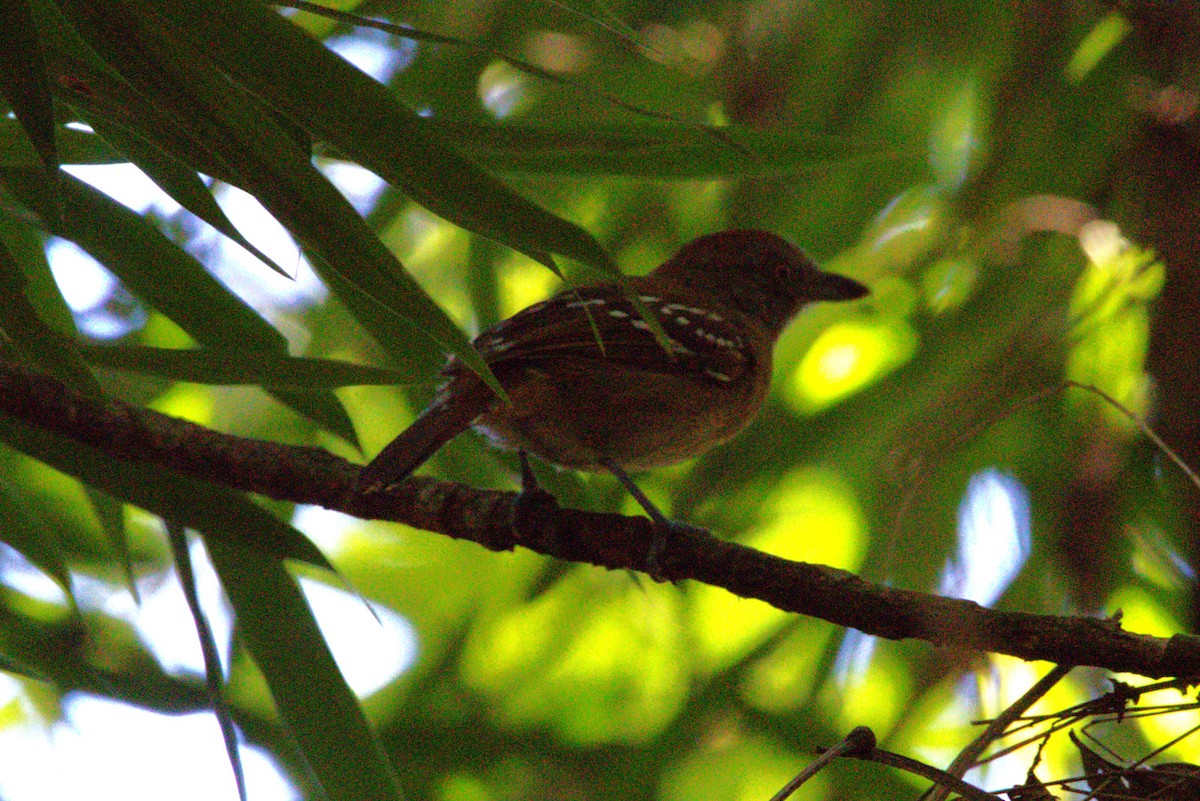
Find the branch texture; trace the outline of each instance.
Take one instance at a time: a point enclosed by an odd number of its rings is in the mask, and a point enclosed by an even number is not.
[[[516,493],[478,489],[451,482],[415,476],[390,493],[363,495],[355,489],[359,467],[320,448],[283,445],[229,435],[115,400],[85,395],[49,376],[0,360],[0,415],[62,435],[120,460],[154,465],[194,478],[279,500],[318,505],[366,519],[394,521],[476,543],[496,552],[520,546],[553,557],[622,570],[642,570],[654,527],[648,519],[564,509],[550,503],[538,506],[514,526]],[[804,614],[889,639],[917,638],[941,647],[993,652],[1066,665],[1086,665],[1151,677],[1200,676],[1200,637],[1184,634],[1163,638],[1127,632],[1114,620],[1040,615],[987,609],[972,602],[874,585],[838,568],[787,561],[694,529],[674,534],[659,562],[660,577],[672,581],[691,579],[724,588],[738,596],[763,600],[782,610]]]

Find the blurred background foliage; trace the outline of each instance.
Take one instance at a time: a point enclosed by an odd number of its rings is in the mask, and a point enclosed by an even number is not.
[[[806,310],[780,342],[771,402],[744,435],[698,461],[644,476],[643,489],[672,514],[774,554],[848,568],[871,580],[1040,614],[1122,615],[1128,629],[1162,635],[1193,629],[1197,490],[1122,410],[1063,381],[1094,386],[1152,424],[1188,464],[1199,465],[1197,259],[1200,195],[1195,96],[1200,18],[1191,3],[718,0],[711,2],[330,2],[340,10],[413,28],[408,34],[240,0],[15,0],[0,14],[0,92],[12,112],[0,120],[0,319],[5,357],[41,367],[89,393],[104,393],[237,434],[323,447],[357,461],[381,448],[430,399],[444,352],[468,353],[465,338],[561,286],[620,270],[643,273],[693,236],[733,226],[771,229],[804,246],[825,266],[871,284],[866,302]],[[227,650],[229,706],[246,742],[266,748],[306,798],[410,797],[454,800],[556,798],[764,799],[854,725],[872,725],[883,745],[944,766],[971,736],[970,721],[995,715],[1047,667],[868,638],[699,585],[665,586],[524,553],[497,554],[431,534],[223,493],[110,459],[11,421],[0,421],[0,666],[13,678],[2,720],[9,727],[52,725],[73,693],[88,693],[174,714],[207,706],[197,667],[166,662],[132,610],[172,574],[164,520],[201,534],[223,584],[238,628]],[[407,644],[362,700],[372,728],[359,719],[297,587],[279,567],[282,550],[319,564],[299,532],[312,538],[354,589],[386,610]],[[464,435],[429,462],[429,473],[480,486],[514,487],[514,460]],[[857,764],[832,766],[799,798],[915,798],[910,777]],[[1130,760],[1195,725],[1193,715],[1111,724],[1092,733]],[[613,480],[541,470],[564,505],[636,513]],[[1095,697],[1109,685],[1099,672],[1077,671],[1044,702],[1048,710]],[[990,788],[1018,784],[1033,761],[1032,747],[971,775]],[[121,197],[136,179],[109,171],[131,161],[174,199],[174,206]],[[1044,780],[1079,772],[1067,743],[1050,742],[1037,771]],[[246,526],[268,529],[290,545],[273,555],[238,545]],[[308,592],[346,586],[326,570],[293,564]],[[1167,752],[1178,761],[1196,761],[1196,742],[1182,738]],[[384,82],[383,90],[317,44],[322,41]],[[103,290],[78,297],[97,274]]]

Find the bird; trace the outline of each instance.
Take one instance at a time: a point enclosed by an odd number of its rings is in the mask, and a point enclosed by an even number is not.
[[[522,310],[476,337],[472,342],[508,396],[503,400],[475,373],[452,355],[443,370],[444,384],[424,411],[360,472],[359,489],[370,494],[394,489],[453,437],[472,427],[499,448],[518,451],[525,481],[533,480],[526,453],[562,468],[614,474],[657,524],[672,524],[642,493],[629,474],[666,466],[701,455],[730,439],[755,418],[769,390],[774,345],[789,322],[804,305],[818,301],[851,301],[868,295],[868,287],[850,278],[821,270],[805,252],[776,234],[760,230],[729,230],[696,237],[646,276],[570,288]],[[654,319],[664,337],[660,338],[643,313]]]

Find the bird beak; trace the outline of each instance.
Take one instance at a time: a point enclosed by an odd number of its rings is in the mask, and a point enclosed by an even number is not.
[[[812,274],[805,289],[811,300],[820,301],[845,301],[854,300],[868,295],[870,290],[862,284],[850,278],[838,274],[815,270]]]

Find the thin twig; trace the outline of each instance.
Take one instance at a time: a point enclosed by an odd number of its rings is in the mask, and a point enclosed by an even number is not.
[[[1090,384],[1085,384],[1068,379],[1063,382],[1063,386],[1075,388],[1092,393],[1103,400],[1135,424],[1143,434],[1174,462],[1196,487],[1200,491],[1200,476],[1155,432],[1153,428],[1138,415],[1100,388]]]
[[[876,740],[871,728],[859,726],[854,729],[840,742],[822,753],[772,797],[769,801],[784,801],[810,778],[835,759],[860,753],[869,753],[875,750]]]
[[[1072,666],[1057,665],[1031,687],[1018,699],[1005,709],[965,748],[959,754],[946,769],[947,773],[961,779],[968,770],[976,764],[978,759],[992,742],[1003,737],[1008,727],[1018,719],[1035,703],[1072,670]],[[930,801],[944,801],[948,796],[951,788],[942,783],[929,794]]]
[[[906,756],[880,749],[874,749],[866,754],[847,753],[847,757],[870,761],[899,769],[927,779],[939,785],[946,786],[963,797],[972,801],[1004,801],[998,796],[980,789],[942,770]]]

